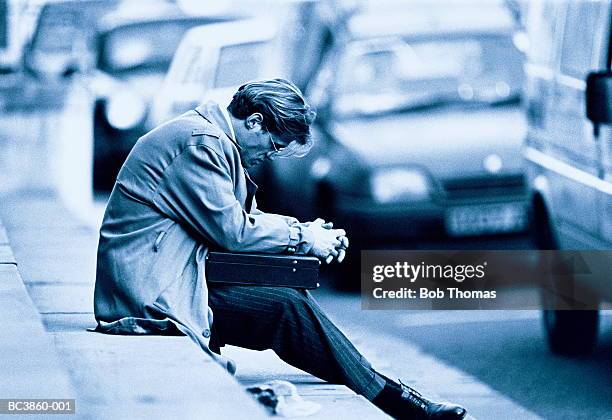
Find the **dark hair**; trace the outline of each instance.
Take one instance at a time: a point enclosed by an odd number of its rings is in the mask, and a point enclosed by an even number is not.
[[[228,111],[236,118],[245,119],[254,113],[261,113],[263,117],[263,123],[264,129],[278,135],[283,139],[291,142],[295,141],[301,145],[311,145],[312,141],[310,133],[310,126],[316,117],[316,113],[306,102],[301,92],[292,82],[282,79],[272,79],[250,82],[242,85],[234,95],[228,107]]]

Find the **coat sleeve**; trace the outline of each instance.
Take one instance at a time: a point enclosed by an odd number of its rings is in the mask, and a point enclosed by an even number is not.
[[[234,194],[234,186],[228,161],[211,148],[203,145],[192,145],[186,147],[184,151],[174,159],[164,172],[154,196],[153,203],[162,212],[199,235],[206,241],[229,251],[240,252],[261,252],[278,253],[287,252],[308,253],[312,247],[314,238],[312,232],[299,224],[289,225],[285,216],[263,213],[247,214]]]
[[[290,226],[292,226],[300,222],[297,218],[291,216],[279,215],[275,215],[277,214],[274,215],[283,218],[286,223]],[[257,207],[257,202],[254,196],[253,201],[252,208],[250,212],[250,214],[255,215],[259,215],[264,213]],[[268,213],[266,214],[272,215],[272,213]]]

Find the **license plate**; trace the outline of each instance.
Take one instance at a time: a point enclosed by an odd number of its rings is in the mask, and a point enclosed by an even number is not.
[[[527,219],[524,205],[516,203],[510,203],[506,204],[492,204],[473,206],[464,206],[451,208],[447,213],[445,219],[446,229],[449,235],[454,236],[464,236],[485,234],[506,233],[521,231],[526,227]]]

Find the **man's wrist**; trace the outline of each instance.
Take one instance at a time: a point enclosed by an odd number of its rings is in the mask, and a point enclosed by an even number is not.
[[[289,244],[287,248],[287,252],[292,253],[304,254],[308,254],[314,245],[314,239],[315,241],[314,233],[307,227],[298,222],[290,226],[290,239]]]

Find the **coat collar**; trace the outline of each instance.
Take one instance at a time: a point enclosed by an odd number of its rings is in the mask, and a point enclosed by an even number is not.
[[[220,128],[235,145],[240,149],[240,147],[232,134],[232,130],[229,125],[229,123],[224,115],[222,110],[218,104],[214,102],[211,101],[201,104],[195,108],[196,112],[202,116],[210,122]]]

